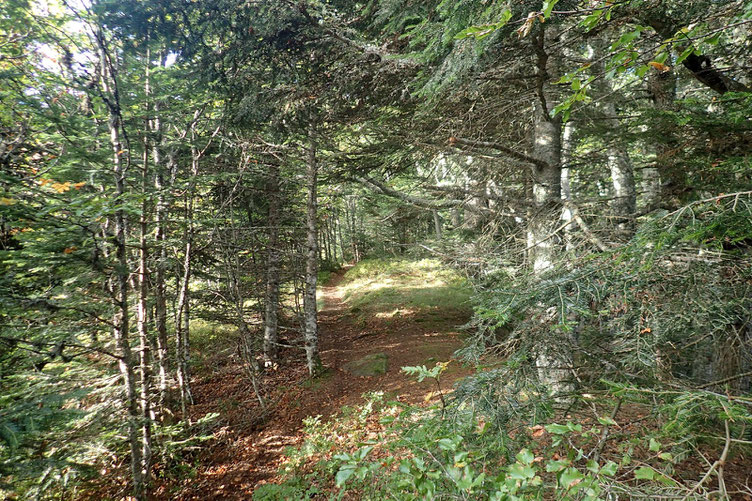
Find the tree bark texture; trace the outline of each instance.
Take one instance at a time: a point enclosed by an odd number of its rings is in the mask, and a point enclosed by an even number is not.
[[[279,167],[275,164],[270,164],[266,188],[268,200],[268,216],[267,220],[268,232],[265,301],[263,352],[266,364],[273,364],[278,358],[278,321],[280,274],[279,226],[280,218],[280,178]]]
[[[304,301],[304,314],[305,332],[304,337],[307,365],[310,375],[315,375],[321,370],[321,363],[318,350],[317,293],[318,254],[317,221],[317,189],[318,165],[315,134],[312,129],[309,135],[310,142],[307,153],[306,170],[306,181],[308,193],[307,202],[307,246]]]

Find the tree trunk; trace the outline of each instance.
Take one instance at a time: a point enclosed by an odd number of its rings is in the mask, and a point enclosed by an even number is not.
[[[346,262],[346,249],[345,242],[343,238],[342,229],[342,222],[340,218],[340,214],[338,210],[335,212],[336,230],[338,237],[340,249],[340,254],[343,262]]]
[[[189,287],[191,276],[192,232],[187,226],[184,234],[185,242],[183,266],[183,272],[180,283],[180,288],[178,298],[175,334],[176,373],[180,395],[182,418],[187,421],[189,420],[187,409],[188,405],[192,403],[192,397],[189,382],[189,347],[190,325],[190,295]],[[191,225],[192,207],[186,207],[186,224]]]
[[[528,258],[534,274],[539,276],[553,267],[556,257],[561,251],[560,239],[557,234],[561,212],[562,123],[560,119],[550,117],[551,97],[547,92],[549,74],[547,69],[548,55],[545,51],[546,35],[542,27],[536,39],[535,48],[538,60],[538,86],[537,90],[539,101],[534,108],[535,118],[533,156],[543,162],[533,165],[533,206],[528,216]],[[536,348],[536,365],[539,379],[557,399],[561,399],[561,395],[571,392],[568,368],[571,364],[571,352],[567,340],[556,340],[552,337],[541,342]],[[557,307],[541,304],[540,308],[545,310],[544,323],[553,323],[557,315]]]
[[[566,203],[572,199],[570,180],[570,169],[571,157],[573,146],[572,137],[574,133],[574,126],[571,122],[567,122],[564,127],[562,138],[562,158],[561,181],[561,198],[565,203],[563,208],[561,217],[564,228],[564,242],[566,251],[571,251],[574,249],[573,232],[573,227],[574,221],[572,212]]]
[[[659,206],[662,197],[661,182],[662,158],[666,153],[662,146],[654,146],[655,158],[654,166],[643,168],[641,186],[642,194],[642,204],[646,212],[654,210]],[[651,69],[648,79],[648,90],[656,109],[662,111],[669,111],[673,106],[676,93],[676,77],[672,70],[661,72]]]
[[[336,220],[336,215],[332,209],[332,215],[328,226],[330,233],[330,240],[332,247],[332,254],[333,260],[335,264],[339,262],[338,251],[337,247]]]
[[[305,346],[307,365],[310,375],[316,375],[322,369],[318,351],[317,296],[318,252],[317,246],[318,242],[317,235],[317,185],[318,165],[316,155],[315,133],[311,131],[309,135],[310,143],[308,150],[306,170],[306,176],[308,193],[307,208],[307,249],[305,290],[304,294]]]
[[[277,361],[278,353],[278,319],[280,276],[279,224],[280,218],[280,197],[279,166],[270,163],[267,184],[268,210],[268,241],[266,275],[263,352],[266,364],[272,364]]]
[[[157,165],[157,172],[155,176],[155,187],[157,191],[156,226],[155,238],[156,252],[156,271],[154,279],[155,313],[155,322],[157,347],[159,407],[159,415],[163,417],[165,410],[168,386],[169,362],[168,352],[167,313],[166,284],[165,286],[166,272],[165,268],[167,259],[166,250],[166,224],[168,217],[168,208],[164,191],[164,176],[156,162],[159,157],[155,157],[155,165]],[[156,145],[153,151],[157,152]]]
[[[108,127],[112,152],[112,169],[116,194],[115,201],[117,208],[114,213],[114,241],[116,263],[115,270],[116,274],[112,289],[113,298],[116,307],[113,319],[113,331],[119,358],[119,368],[122,375],[126,394],[126,407],[128,415],[128,439],[131,456],[131,470],[134,497],[139,501],[145,500],[147,487],[144,480],[142,448],[139,437],[139,428],[140,418],[138,406],[137,385],[129,336],[129,314],[128,293],[130,268],[127,251],[127,216],[121,205],[125,194],[125,181],[126,167],[123,163],[123,155],[128,160],[131,154],[123,146],[120,135],[122,123],[119,107],[116,69],[105,44],[105,39],[100,29],[94,35],[99,53],[100,77],[100,84],[103,97],[108,110]]]
[[[559,250],[559,237],[554,233],[560,219],[555,215],[558,211],[561,201],[561,120],[549,118],[544,111],[539,111],[535,126],[534,137],[534,156],[546,162],[546,166],[535,166],[534,171],[533,196],[533,210],[529,213],[528,230],[528,241],[529,261],[535,274],[540,274],[552,267],[555,256]]]
[[[143,483],[148,486],[150,479],[150,471],[152,451],[151,423],[153,419],[151,405],[151,366],[150,343],[148,329],[148,300],[149,290],[147,237],[148,233],[148,164],[149,160],[148,143],[148,138],[145,134],[143,140],[142,181],[141,185],[142,193],[141,212],[139,220],[139,245],[137,323],[139,338],[139,368],[140,390],[142,465]],[[145,93],[149,96],[149,76],[147,63]],[[150,59],[147,51],[147,61]]]
[[[614,192],[613,193],[612,209],[614,214],[617,235],[624,239],[628,239],[632,236],[635,227],[636,195],[633,167],[628,154],[622,144],[614,143],[615,139],[613,139],[607,150],[609,168]],[[604,105],[604,112],[607,116],[606,123],[612,130],[612,137],[615,138],[619,136],[620,125],[616,113],[615,105],[611,102]]]
[[[608,78],[601,78],[597,87],[599,94],[600,109],[603,116],[603,124],[608,131],[606,150],[608,167],[610,172],[613,191],[611,205],[617,237],[625,240],[631,238],[635,228],[636,194],[633,166],[626,148],[621,138],[622,134],[622,125],[618,117],[615,102],[620,96],[616,94]],[[601,40],[596,43],[593,49],[593,69],[596,74],[605,74],[604,55],[608,53],[610,43],[606,40]]]
[[[460,209],[458,208],[453,208],[451,213],[451,217],[453,229],[457,230],[461,227],[462,223],[462,214]]]
[[[192,131],[191,136],[192,145],[191,150],[191,179],[185,205],[185,222],[184,239],[185,245],[184,254],[183,271],[177,309],[175,350],[176,354],[176,373],[179,387],[183,419],[189,421],[187,409],[189,405],[193,403],[193,399],[190,384],[190,282],[192,274],[192,258],[194,234],[194,207],[193,190],[199,170],[199,160],[202,153],[195,146],[195,138]]]
[[[155,240],[155,251],[156,257],[154,282],[155,322],[157,349],[158,377],[158,390],[159,394],[158,409],[160,418],[164,415],[166,404],[168,385],[169,364],[168,349],[166,282],[166,266],[167,258],[166,247],[168,212],[168,205],[165,193],[165,187],[164,170],[161,164],[162,154],[160,147],[161,139],[161,123],[159,119],[159,104],[154,104],[154,111],[155,116],[152,122],[152,131],[155,135],[152,151],[152,163],[154,167],[154,186],[157,193]]]
[[[433,210],[432,213],[434,225],[434,230],[437,240],[440,240],[442,237],[442,221],[440,216],[437,210]]]

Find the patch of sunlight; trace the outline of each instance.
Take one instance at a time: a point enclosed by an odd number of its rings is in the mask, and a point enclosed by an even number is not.
[[[406,260],[364,260],[346,272],[344,283],[339,286],[344,300],[354,313],[365,311],[380,318],[393,318],[398,315],[395,310],[419,315],[424,312],[456,310],[469,311],[472,292],[468,283],[458,274],[452,270],[444,267],[439,261],[433,260],[410,261]]]
[[[391,318],[412,315],[416,314],[418,312],[414,309],[406,308],[397,308],[391,311],[381,312],[377,312],[372,315],[376,318]]]
[[[388,278],[378,281],[374,280],[362,282],[358,281],[350,283],[342,288],[347,301],[355,292],[362,294],[379,291],[384,289],[407,290],[437,288],[446,287],[450,285],[447,281],[439,278],[429,279],[418,277],[410,277],[410,279],[405,279],[398,281]]]

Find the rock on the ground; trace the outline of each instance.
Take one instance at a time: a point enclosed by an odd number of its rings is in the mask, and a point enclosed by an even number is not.
[[[388,366],[388,356],[384,353],[374,353],[353,361],[349,362],[343,366],[343,370],[357,376],[365,376],[367,377],[380,375],[386,373]]]

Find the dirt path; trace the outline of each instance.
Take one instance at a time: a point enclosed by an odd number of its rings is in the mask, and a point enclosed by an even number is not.
[[[237,500],[250,498],[255,487],[260,484],[274,481],[286,448],[302,443],[302,422],[305,417],[320,415],[327,418],[337,413],[343,405],[355,405],[362,402],[362,395],[369,391],[384,391],[404,402],[421,402],[426,394],[433,389],[430,382],[418,383],[400,371],[401,367],[449,360],[461,343],[460,335],[455,328],[468,320],[458,314],[429,319],[408,312],[395,318],[364,317],[351,314],[343,300],[341,284],[344,271],[334,276],[322,290],[324,306],[319,315],[321,357],[328,374],[313,381],[308,379],[300,352],[290,349],[283,351],[280,367],[265,376],[265,386],[276,391],[275,404],[264,423],[259,422],[259,406],[237,360],[212,366],[195,384],[196,404],[191,412],[194,420],[211,412],[219,413],[224,426],[210,448],[202,450],[195,458],[196,467],[186,472],[186,479],[179,485],[163,488],[158,493],[158,499],[204,500],[217,499]],[[385,374],[372,377],[357,377],[343,370],[343,364],[371,353],[385,353],[388,357],[388,368]],[[453,381],[468,372],[455,365],[445,376],[445,386],[450,388]]]

